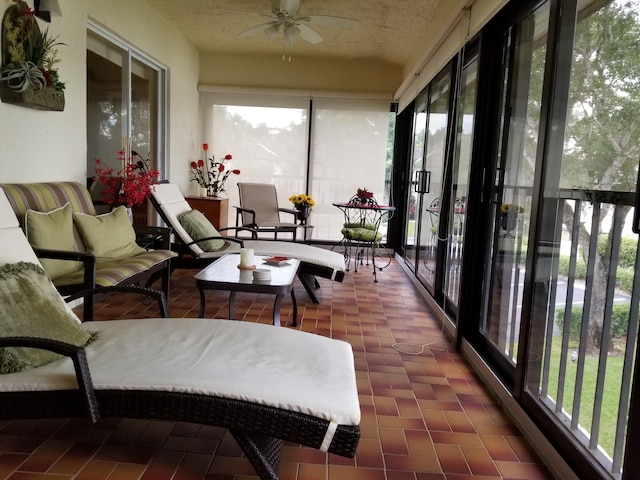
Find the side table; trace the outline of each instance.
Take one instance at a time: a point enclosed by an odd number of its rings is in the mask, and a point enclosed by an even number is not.
[[[217,230],[228,227],[228,198],[214,197],[208,197],[186,196],[185,198],[193,210],[194,209],[201,211]]]
[[[257,265],[262,269],[267,269],[271,271],[271,278],[265,282],[253,280],[253,270],[240,270],[238,266],[240,259],[240,254],[228,254],[221,257],[198,273],[195,277],[195,282],[200,294],[200,306],[199,317],[204,318],[206,306],[205,290],[218,290],[229,291],[229,319],[234,320],[234,302],[236,292],[246,292],[258,294],[263,293],[275,295],[273,314],[273,325],[280,326],[280,309],[283,298],[288,292],[291,296],[293,309],[293,326],[297,326],[297,304],[293,287],[293,283],[296,277],[300,264],[299,260],[291,258],[285,263],[279,266],[275,266],[263,263],[266,257],[260,256],[254,256]]]
[[[314,227],[313,225],[309,225],[305,223],[303,225],[302,223],[298,225],[298,228],[302,229],[303,233],[303,241],[309,244],[311,240],[312,234]]]

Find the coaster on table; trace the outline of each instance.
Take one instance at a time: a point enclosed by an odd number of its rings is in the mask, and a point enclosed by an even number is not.
[[[263,281],[267,281],[271,279],[271,271],[267,269],[255,269],[253,273],[254,280]]]

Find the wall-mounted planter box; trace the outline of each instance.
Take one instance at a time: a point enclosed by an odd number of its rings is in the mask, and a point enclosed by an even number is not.
[[[63,111],[65,104],[64,92],[56,90],[50,87],[46,87],[39,90],[30,86],[25,92],[15,92],[4,82],[0,82],[0,97],[3,102],[40,110],[57,111]]]
[[[2,64],[0,72],[8,78],[0,82],[0,98],[2,102],[40,110],[63,111],[65,104],[64,92],[54,87],[65,88],[58,80],[57,70],[52,68],[56,55],[56,46],[61,44],[57,40],[57,36],[52,37],[47,30],[42,34],[34,17],[33,12],[24,0],[14,0],[13,4],[7,8],[2,18],[1,30]],[[22,84],[25,80],[29,80],[35,74],[34,80],[25,92],[17,92],[11,89],[8,82],[13,82],[14,86]],[[35,82],[53,86],[38,89],[32,86]]]

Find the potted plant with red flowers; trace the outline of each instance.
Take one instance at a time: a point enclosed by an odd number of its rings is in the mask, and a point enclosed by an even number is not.
[[[207,188],[206,167],[204,160],[200,159],[199,160],[191,162],[191,169],[192,176],[191,181],[197,183],[198,187],[199,196],[204,197],[208,194]]]
[[[231,174],[238,175],[241,173],[239,169],[232,169],[228,168],[228,163],[233,158],[231,154],[227,154],[219,160],[216,160],[214,156],[208,157],[208,165],[204,160],[200,160],[191,162],[192,173],[192,177],[191,181],[196,181],[201,188],[207,188],[207,195],[216,197],[225,191],[224,186],[228,178]],[[205,157],[207,156],[209,147],[205,142],[202,147],[205,153]]]
[[[105,203],[114,207],[121,205],[126,207],[131,217],[131,207],[140,205],[150,196],[159,177],[159,172],[155,169],[140,168],[133,160],[133,156],[126,160],[124,151],[119,151],[119,160],[123,166],[122,169],[114,173],[114,169],[106,167],[99,158],[95,160],[96,166],[94,180],[100,185],[104,186],[101,200]]]
[[[353,205],[368,206],[376,206],[377,202],[372,192],[369,191],[365,188],[358,188],[356,194],[350,199],[348,203]]]

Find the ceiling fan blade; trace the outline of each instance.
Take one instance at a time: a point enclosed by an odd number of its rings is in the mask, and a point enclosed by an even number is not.
[[[359,21],[355,19],[342,17],[321,15],[311,15],[307,16],[301,17],[297,20],[306,21],[315,24],[320,25],[335,26],[339,27],[354,28],[359,26]]]
[[[272,26],[273,24],[277,25],[277,22],[269,22],[267,23],[258,25],[247,30],[237,35],[240,37],[247,37],[254,34],[255,33],[266,30]]]
[[[296,25],[300,31],[300,35],[302,38],[310,43],[315,44],[322,42],[323,38],[314,30],[310,27],[303,23],[296,23]]]

